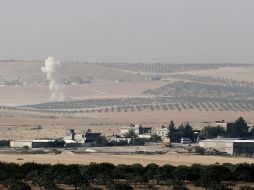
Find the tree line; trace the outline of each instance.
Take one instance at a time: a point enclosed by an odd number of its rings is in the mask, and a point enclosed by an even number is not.
[[[219,136],[223,137],[232,138],[250,138],[248,139],[254,138],[254,128],[249,126],[248,125],[246,121],[245,121],[243,117],[239,117],[235,122],[229,123],[227,124],[227,128],[224,128],[220,126],[214,127],[208,126],[202,129],[200,135],[199,135],[201,139],[211,138],[215,138]]]
[[[246,138],[250,139],[254,138],[254,126],[250,127],[244,119],[243,117],[240,117],[231,123],[227,123],[227,127],[226,128],[219,126],[211,127],[213,126],[207,126],[200,130],[194,130],[190,123],[188,122],[181,124],[177,127],[172,119],[167,126],[168,132],[168,137],[171,142],[181,142],[181,138],[189,138],[193,142],[200,140],[212,138],[222,137],[229,138]],[[125,134],[125,137],[135,139],[129,143],[125,141],[121,142],[107,141],[105,136],[103,137],[102,144],[110,146],[114,146],[135,145],[143,145],[150,142],[159,143],[163,140],[161,137],[153,133],[150,138],[146,139],[138,138],[138,137],[134,130],[129,130],[129,132]]]
[[[140,164],[126,165],[122,164],[116,166],[110,163],[92,163],[88,165],[65,165],[61,164],[51,165],[47,164],[27,163],[20,165],[12,163],[0,163],[0,182],[7,190],[31,190],[31,185],[48,190],[60,190],[67,186],[79,190],[100,190],[100,188],[112,190],[129,190],[134,189],[139,185],[144,185],[148,189],[156,189],[155,185],[171,187],[173,189],[187,189],[186,184],[191,184],[197,187],[202,187],[209,190],[231,189],[235,183],[254,183],[254,164],[246,164],[248,163],[234,165],[230,164],[215,164],[206,166],[204,165],[196,164],[189,166],[174,166],[169,164],[162,166],[153,163],[143,166]],[[246,187],[240,188],[253,190],[254,188]]]
[[[195,131],[191,125],[187,122],[186,124],[182,124],[177,128],[174,123],[174,121],[171,121],[169,125],[167,127],[169,131],[168,136],[169,137],[171,142],[180,142],[181,138],[188,138],[192,140],[194,143],[198,139],[200,140],[205,139],[221,137],[230,138],[246,138],[250,139],[254,138],[254,127],[250,127],[244,119],[243,117],[240,117],[231,123],[228,123],[226,128],[219,126],[211,127],[213,126],[208,126],[204,127],[201,131],[197,131],[197,133],[195,133]]]

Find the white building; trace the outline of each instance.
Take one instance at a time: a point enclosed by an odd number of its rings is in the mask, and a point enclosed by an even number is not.
[[[168,138],[169,131],[167,127],[162,126],[162,127],[156,130],[156,134],[162,138],[162,139],[167,138]]]
[[[13,148],[20,148],[27,147],[32,148],[32,140],[11,140],[10,143],[10,147]]]
[[[51,147],[54,142],[56,141],[51,139],[50,140],[46,139],[36,139],[34,140],[14,140],[10,141],[10,147],[13,148],[21,148],[25,147],[34,148],[44,148]]]

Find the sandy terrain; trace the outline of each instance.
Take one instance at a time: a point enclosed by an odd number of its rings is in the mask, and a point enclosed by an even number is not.
[[[116,83],[114,82],[104,81],[90,84],[86,84],[69,86],[65,86],[64,91],[66,97],[72,100],[85,99],[107,98],[122,97],[127,97],[146,96],[142,92],[147,89],[152,88],[157,88],[166,84],[166,81],[132,82]],[[32,104],[44,102],[48,102],[50,95],[48,88],[48,86],[32,86],[20,87],[22,86],[16,87],[6,87],[0,86],[0,105],[17,105]]]
[[[65,86],[64,93],[65,91],[66,96],[73,100],[77,99],[98,98],[103,98],[143,96],[145,95],[141,93],[145,90],[157,88],[169,83],[165,81],[141,81],[117,83],[112,80],[102,79],[98,74],[98,78],[94,78],[93,83],[73,86]],[[29,85],[25,87],[18,86],[6,87],[0,86],[0,105],[14,105],[31,104],[44,102],[48,102],[50,96],[49,91],[47,86],[41,86]],[[228,67],[216,69],[200,70],[191,71],[175,73],[176,74],[185,74],[200,75],[225,78],[230,79],[250,81],[254,81],[254,66],[247,67]],[[26,63],[0,63],[0,75],[13,77],[19,75],[32,82],[37,77],[42,80],[46,80],[45,76],[41,73],[40,69],[41,63]],[[91,67],[95,67],[89,72],[85,70],[88,73],[84,74],[84,68],[82,69],[80,64],[76,64],[74,69],[64,67],[62,72],[67,78],[73,76],[69,74],[71,73],[82,77],[97,71],[96,70],[97,66],[88,66]],[[100,76],[106,75],[111,76],[111,72],[121,73],[123,71],[117,71],[115,70],[111,71],[103,67],[99,69]],[[9,67],[14,64],[16,67]],[[102,70],[106,69],[106,71]]]
[[[248,67],[227,67],[216,69],[198,70],[182,72],[176,73],[179,74],[185,74],[200,75],[223,78],[232,79],[240,81],[250,81],[254,82],[254,66],[250,66]]]
[[[138,123],[156,128],[160,127],[162,125],[167,125],[173,119],[178,125],[179,123],[189,121],[194,128],[200,128],[207,125],[209,121],[221,120],[232,121],[241,116],[242,116],[250,123],[254,123],[253,112],[248,112],[218,111],[208,111],[210,112],[196,110],[180,111],[175,110],[173,111],[168,110],[168,111],[157,110],[153,111],[148,110],[139,112],[104,113],[106,112],[100,113],[62,114],[52,114],[28,111],[6,110],[0,110],[0,127],[1,131],[0,135],[0,139],[16,139],[39,138],[51,137],[52,138],[59,138],[63,136],[67,128],[73,128],[80,131],[83,130],[91,129],[96,132],[101,132],[105,135],[111,135],[114,133],[119,133],[120,126],[128,125],[131,123]],[[43,128],[39,131],[31,129],[40,124]]]
[[[0,153],[0,161],[7,162],[23,163],[28,162],[49,163],[53,164],[60,163],[69,164],[73,163],[78,164],[88,164],[92,162],[96,162],[99,163],[104,162],[108,162],[116,164],[129,164],[140,163],[144,165],[151,163],[155,163],[161,165],[167,164],[178,165],[190,165],[195,163],[206,164],[206,165],[210,164],[221,163],[231,163],[233,164],[246,162],[249,163],[254,163],[254,159],[250,158],[238,157],[233,157],[211,156],[189,155],[177,153],[172,153],[161,155],[124,155],[102,154],[98,153],[86,154],[75,154],[71,152],[63,152],[62,154],[54,155],[38,155],[16,154],[4,154]],[[21,157],[24,160],[16,160]]]

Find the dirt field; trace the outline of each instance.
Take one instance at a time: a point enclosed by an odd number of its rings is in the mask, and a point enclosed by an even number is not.
[[[67,98],[71,100],[87,99],[106,98],[123,97],[146,96],[142,92],[147,89],[152,88],[156,88],[162,86],[167,83],[166,81],[132,82],[117,83],[113,82],[105,81],[98,81],[98,82],[91,84],[74,85],[70,86],[65,86],[64,90],[63,90]],[[17,105],[33,104],[45,102],[49,101],[50,94],[47,86],[29,86],[23,87],[19,86],[13,87],[8,87],[0,86],[0,105],[16,106]]]
[[[105,162],[109,162],[115,164],[130,164],[139,163],[145,165],[151,163],[155,163],[161,165],[167,164],[178,165],[190,165],[195,163],[206,164],[204,165],[219,163],[231,163],[233,164],[246,162],[249,163],[254,163],[254,159],[251,158],[237,157],[208,156],[193,155],[174,153],[170,153],[162,155],[124,155],[104,154],[100,153],[84,154],[75,154],[71,152],[66,151],[61,154],[55,155],[38,155],[16,154],[4,154],[0,153],[0,161],[7,162],[23,163],[27,162],[48,163],[54,164],[58,163],[71,164],[75,163],[76,164],[88,164],[92,162],[96,162],[98,163]]]
[[[0,135],[0,139],[8,139],[47,138],[58,138],[63,137],[66,129],[73,128],[79,131],[84,131],[88,129],[91,129],[96,132],[100,132],[106,135],[111,135],[114,133],[119,133],[120,127],[134,123],[138,123],[156,128],[160,127],[162,125],[167,125],[172,119],[178,124],[188,121],[193,127],[199,129],[205,126],[210,122],[223,119],[229,121],[233,121],[242,115],[250,124],[254,122],[253,118],[254,112],[244,112],[220,111],[208,112],[196,110],[180,111],[175,110],[173,111],[150,111],[150,110],[139,112],[104,113],[93,113],[71,114],[55,114],[41,113],[28,111],[6,110],[0,110],[0,127],[1,131]],[[40,131],[31,129],[41,124],[42,128]]]
[[[252,67],[229,67],[216,69],[198,70],[182,72],[178,73],[181,74],[185,74],[200,75],[223,78],[232,79],[240,81],[250,81],[254,82],[254,66],[250,66]]]

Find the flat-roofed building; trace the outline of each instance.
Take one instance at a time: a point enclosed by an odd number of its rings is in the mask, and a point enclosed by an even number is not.
[[[199,146],[204,148],[207,149],[214,149],[221,152],[224,152],[230,155],[244,155],[253,156],[254,154],[254,140],[246,140],[235,138],[217,138],[213,139],[208,139],[199,141]]]
[[[10,147],[13,148],[20,148],[27,147],[32,148],[32,140],[11,140],[10,143]]]
[[[22,148],[26,147],[33,148],[43,148],[52,147],[54,144],[55,140],[47,139],[35,139],[33,140],[14,140],[10,141],[10,147],[13,148]]]
[[[156,133],[157,135],[163,137],[167,137],[169,132],[169,131],[166,127],[162,127],[158,129],[157,128]]]
[[[157,135],[160,136],[163,141],[169,141],[169,136],[168,138],[169,130],[167,127],[163,126],[162,127],[157,129],[156,132]]]

